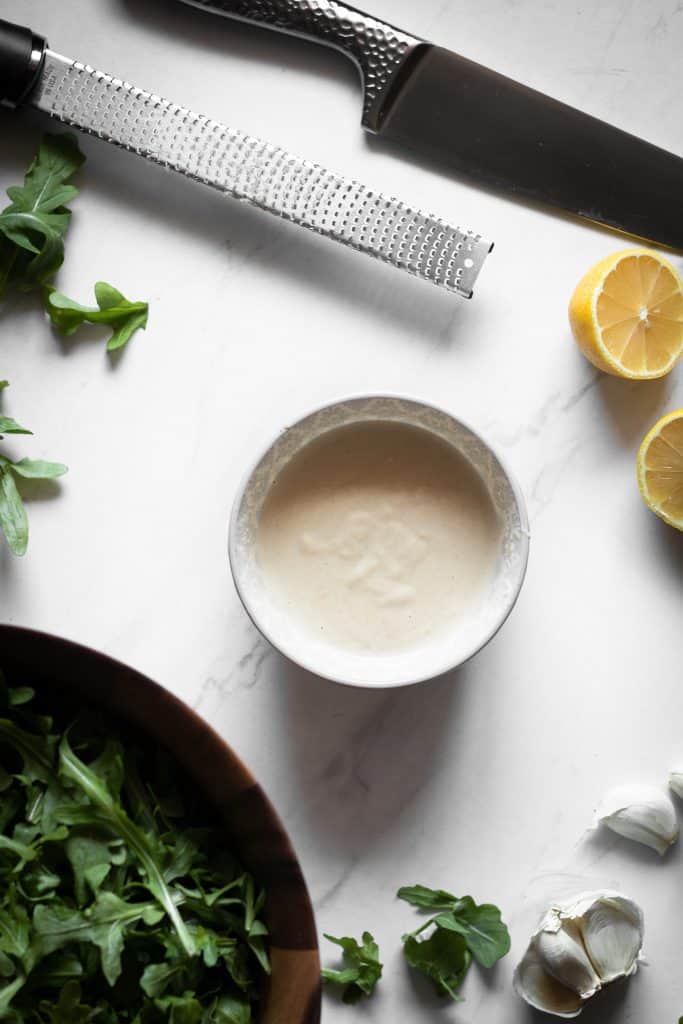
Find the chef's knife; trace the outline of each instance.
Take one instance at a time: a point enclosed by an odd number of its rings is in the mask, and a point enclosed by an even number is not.
[[[336,0],[183,0],[197,7],[302,36],[341,50],[359,66],[364,89],[363,126],[367,131],[398,141],[488,185],[552,205],[637,236],[675,248],[683,248],[683,160],[677,156],[444,49],[413,36]]]
[[[12,107],[26,103],[74,127],[121,146],[155,162],[441,286],[468,297],[491,245],[485,238],[422,213],[270,145],[50,50],[45,40],[28,29],[0,20],[0,102]]]

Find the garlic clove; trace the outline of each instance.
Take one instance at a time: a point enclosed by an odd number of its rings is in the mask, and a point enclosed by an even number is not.
[[[683,799],[683,767],[677,767],[670,772],[669,777],[669,786],[674,793],[680,798]]]
[[[644,925],[642,913],[633,901],[610,889],[578,894],[574,899],[554,904],[543,918],[514,974],[513,982],[516,992],[532,1006],[547,1013],[568,1018],[577,1016],[587,1001],[605,985],[618,978],[627,977],[636,971],[641,950]]]
[[[579,1015],[585,1002],[575,993],[561,984],[546,971],[533,942],[516,968],[513,977],[513,985],[517,993],[531,1006],[541,1011],[563,1018],[573,1018]]]
[[[584,1001],[595,994],[601,986],[600,979],[593,966],[584,947],[578,923],[571,921],[560,921],[552,910],[536,937],[536,949],[545,969],[555,980],[578,995]]]
[[[597,813],[597,820],[618,834],[648,846],[663,855],[678,838],[679,831],[675,808],[669,796],[657,787],[648,785],[618,786],[605,795]]]
[[[602,983],[607,984],[615,980],[630,976],[636,972],[642,947],[644,927],[642,911],[634,902],[618,894],[604,893],[582,912],[579,926],[585,949]]]

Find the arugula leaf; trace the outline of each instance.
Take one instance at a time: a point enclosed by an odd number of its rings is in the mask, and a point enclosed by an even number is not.
[[[28,521],[24,505],[11,472],[9,463],[0,463],[0,525],[11,551],[18,556],[23,556],[26,552],[28,544]]]
[[[469,950],[477,962],[485,968],[493,967],[495,963],[510,951],[510,938],[508,930],[501,918],[501,911],[491,904],[476,905],[471,897],[463,897],[450,914],[442,914],[437,917],[435,922],[438,927],[456,932],[464,936]]]
[[[322,969],[322,977],[324,981],[344,986],[343,1001],[350,1004],[358,1001],[364,996],[371,996],[382,974],[383,966],[379,959],[379,948],[372,935],[364,931],[360,945],[353,937],[337,938],[328,934],[324,934],[327,940],[341,947],[343,951],[343,960],[345,967],[341,970]]]
[[[71,829],[64,847],[64,851],[73,871],[76,902],[80,906],[86,905],[92,895],[96,895],[98,890],[106,879],[115,863],[122,863],[125,858],[125,849],[121,840],[112,840],[111,836],[100,834],[94,828],[82,829],[76,828]]]
[[[136,330],[146,328],[148,317],[148,304],[144,302],[130,302],[113,286],[104,282],[97,282],[95,286],[95,296],[99,308],[86,307],[70,299],[65,295],[50,287],[46,288],[44,293],[45,305],[53,326],[66,336],[71,335],[84,323],[110,325],[114,330],[107,343],[107,352],[116,351],[125,345]]]
[[[403,948],[405,957],[410,966],[424,974],[432,981],[438,994],[449,997],[456,1001],[463,1001],[457,990],[463,981],[471,962],[471,957],[464,936],[438,928],[427,939],[419,940],[413,935],[403,936]]]
[[[20,434],[29,435],[33,432],[23,427],[10,417],[0,415],[0,440],[4,434]]]
[[[41,480],[54,479],[66,473],[69,469],[63,464],[25,458],[15,462],[0,454],[0,525],[11,551],[16,555],[23,556],[26,552],[28,544],[28,521],[26,511],[12,474],[28,479]]]
[[[428,921],[414,934],[418,934],[433,924],[439,928],[459,934],[465,938],[469,952],[484,967],[489,968],[510,951],[510,938],[508,930],[501,918],[501,911],[492,904],[477,905],[470,895],[460,898],[442,890],[432,890],[422,885],[401,888],[397,894],[400,899],[422,909],[429,909],[441,912]]]
[[[11,286],[25,291],[41,286],[54,275],[61,265],[64,257],[64,237],[69,225],[71,214],[66,205],[72,201],[78,193],[72,185],[67,184],[85,160],[73,135],[44,135],[37,155],[26,173],[23,186],[15,186],[7,190],[11,203],[0,214],[0,299]]]
[[[29,948],[30,922],[25,908],[18,899],[16,887],[11,885],[0,909],[0,951],[20,961],[26,956]]]
[[[28,544],[28,519],[21,497],[12,474],[24,478],[36,480],[54,479],[66,473],[68,468],[62,464],[25,458],[15,462],[0,453],[0,528],[5,536],[11,551],[16,555],[21,556],[25,554]],[[32,432],[19,424],[13,418],[0,415],[0,441],[3,434],[31,434]],[[8,382],[4,380],[0,382],[0,392],[8,386]]]
[[[397,894],[398,898],[420,908],[438,910],[449,910],[457,901],[457,897],[443,890],[434,890],[421,885],[401,887]]]
[[[22,761],[22,773],[25,784],[35,781],[43,782],[49,784],[56,780],[56,775],[53,764],[54,754],[54,740],[33,734],[23,729],[14,721],[3,717],[0,721],[0,742],[10,745],[19,755]]]
[[[45,1002],[41,1003],[41,1010],[47,1014],[50,1024],[87,1024],[101,1016],[99,1008],[89,1007],[81,1003],[81,987],[77,981],[68,981],[60,991],[58,1002],[54,1004]]]
[[[146,965],[141,977],[140,985],[145,994],[152,998],[162,997],[167,989],[178,982],[185,986],[185,981],[189,982],[187,961],[177,957],[176,961],[167,961]]]
[[[34,935],[33,954],[39,959],[68,945],[83,942],[91,942],[100,949],[102,972],[109,985],[114,986],[121,973],[121,957],[125,942],[125,931],[141,920],[148,925],[158,923],[164,912],[153,903],[127,903],[112,892],[99,892],[91,908],[84,912],[70,909],[65,905],[38,905],[35,909],[32,922]]]
[[[200,1024],[203,1016],[203,1009],[201,1003],[189,993],[181,996],[170,996],[155,1000],[155,1006],[167,1014],[166,1019],[169,1024]]]
[[[35,691],[30,687],[15,687],[8,690],[8,706],[15,707],[28,703],[35,697]]]
[[[43,460],[33,460],[24,458],[18,461],[10,463],[10,467],[15,474],[25,479],[44,480],[54,479],[60,477],[68,472],[68,467],[60,463],[50,462]]]
[[[212,1015],[209,1019],[217,1024],[250,1024],[252,1018],[249,1004],[243,996],[227,995],[219,997],[214,1005]]]
[[[40,989],[41,987],[61,989],[71,981],[80,981],[84,975],[84,968],[79,958],[73,953],[59,953],[46,957],[31,974],[31,989]]]

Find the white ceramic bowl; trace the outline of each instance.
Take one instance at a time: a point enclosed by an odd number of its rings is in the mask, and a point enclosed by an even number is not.
[[[515,603],[524,580],[529,550],[529,529],[525,503],[521,491],[500,458],[476,432],[449,413],[424,402],[398,395],[352,397],[317,409],[283,431],[253,465],[236,495],[230,523],[229,554],[234,583],[247,613],[266,639],[295,663],[312,672],[339,683],[374,688],[409,685],[435,677],[462,664],[484,646],[504,623]],[[256,552],[256,539],[259,516],[270,487],[289,460],[308,443],[329,430],[349,424],[372,420],[398,422],[427,429],[447,442],[468,459],[485,483],[502,527],[501,553],[491,582],[469,614],[457,620],[452,630],[441,634],[428,645],[391,654],[361,654],[325,644],[292,619],[273,597],[261,575]]]

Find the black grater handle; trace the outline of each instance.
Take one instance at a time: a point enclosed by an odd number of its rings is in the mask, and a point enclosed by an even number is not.
[[[30,29],[0,19],[0,102],[11,107],[16,107],[29,95],[41,72],[47,43],[46,39],[36,34]]]

